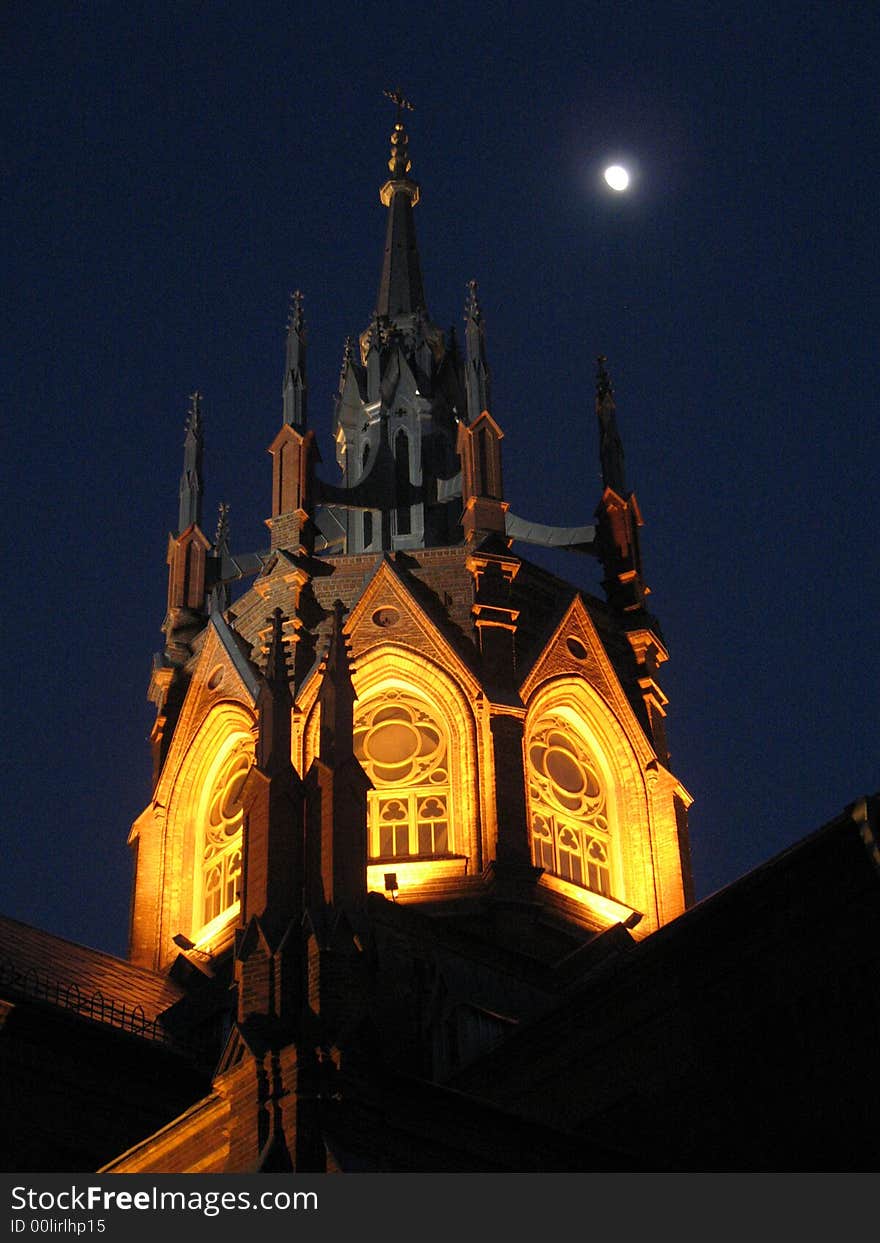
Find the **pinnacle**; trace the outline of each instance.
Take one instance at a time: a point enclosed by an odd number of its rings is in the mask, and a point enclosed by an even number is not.
[[[341,395],[343,389],[346,376],[353,357],[353,341],[351,336],[346,336],[343,348],[343,353],[339,376],[338,389]]]
[[[288,331],[292,330],[301,333],[304,322],[303,308],[304,298],[302,293],[298,288],[289,295],[290,299],[287,324]]]
[[[201,407],[202,395],[200,391],[196,390],[190,396],[190,406],[185,426],[187,431],[191,431],[196,435],[200,434],[201,428],[202,414]]]
[[[276,607],[271,616],[272,629],[267,656],[265,675],[267,682],[274,687],[287,686],[288,682],[287,659],[286,643],[283,629],[284,615],[280,607]]]
[[[610,377],[606,367],[607,359],[603,354],[597,357],[596,400],[602,402],[607,396],[613,399],[614,393]]]
[[[223,548],[228,544],[229,536],[229,516],[230,508],[229,504],[225,502],[221,502],[218,507],[218,519],[215,537],[215,545],[219,548]]]
[[[472,279],[467,282],[468,293],[465,308],[465,320],[473,319],[478,321],[482,315],[481,309],[478,298],[478,287],[476,279]]]

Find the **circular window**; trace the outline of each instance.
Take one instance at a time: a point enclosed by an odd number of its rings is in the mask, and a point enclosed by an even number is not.
[[[586,648],[579,638],[573,636],[569,636],[566,641],[567,648],[572,656],[579,661],[585,660],[588,654]]]
[[[389,628],[397,624],[400,619],[400,615],[397,609],[390,607],[383,607],[376,610],[372,615],[371,619],[374,625],[381,628]]]
[[[224,677],[224,669],[222,665],[217,665],[210,673],[207,680],[207,688],[210,690],[215,690],[222,684]]]

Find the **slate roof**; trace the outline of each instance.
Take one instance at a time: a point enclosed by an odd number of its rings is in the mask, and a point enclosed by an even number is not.
[[[112,1003],[129,1011],[139,1006],[147,1023],[151,1022],[183,996],[183,990],[164,975],[131,964],[106,952],[86,947],[5,916],[0,916],[0,993],[21,993],[71,1008],[70,997],[78,992],[82,999],[99,997],[106,1007]],[[100,1018],[93,1007],[89,1017]]]

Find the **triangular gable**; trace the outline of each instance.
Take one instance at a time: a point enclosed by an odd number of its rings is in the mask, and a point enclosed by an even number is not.
[[[191,542],[200,546],[205,553],[212,551],[213,545],[197,524],[191,523],[177,534],[169,533],[167,546],[169,555],[172,549],[185,542]]]
[[[467,426],[470,431],[475,431],[483,424],[487,424],[492,428],[497,439],[500,440],[504,438],[504,433],[500,426],[488,410],[483,410],[472,423]]]
[[[309,429],[302,433],[289,423],[282,423],[281,427],[268,448],[268,453],[273,454],[284,444],[292,441],[302,446],[309,441],[311,451],[314,455],[315,461],[320,463],[322,460],[313,429]]]
[[[580,594],[576,594],[524,680],[520,690],[522,701],[526,705],[542,684],[563,676],[572,676],[586,681],[604,700],[610,712],[620,723],[633,745],[641,761],[645,762],[656,757],[654,749],[634,711]]]
[[[221,613],[213,613],[204,632],[204,637],[157,786],[154,801],[162,802],[199,727],[214,705],[223,702],[235,702],[253,712],[260,684],[259,675],[240,647],[237,637]]]
[[[381,394],[383,402],[386,406],[393,406],[399,401],[406,399],[413,400],[418,394],[418,382],[403,351],[398,345],[393,352],[386,367],[381,384]]]
[[[249,697],[252,703],[256,702],[261,683],[259,675],[252,663],[245,654],[237,636],[221,613],[213,613],[209,620],[209,628],[213,629],[225,653],[228,657],[241,688]]]
[[[358,685],[357,666],[361,658],[375,648],[389,644],[407,648],[442,668],[474,699],[482,689],[475,676],[447,638],[413,595],[394,563],[387,557],[383,557],[368,580],[346,619],[345,630],[350,640],[355,667],[354,682]],[[310,711],[317,696],[320,680],[317,665],[305,681],[296,705],[306,713]]]
[[[346,369],[342,384],[340,402],[340,411],[345,408],[356,412],[363,407],[365,395],[364,387],[355,364],[350,363]]]

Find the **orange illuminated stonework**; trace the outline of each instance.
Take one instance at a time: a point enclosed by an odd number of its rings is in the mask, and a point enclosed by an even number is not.
[[[520,787],[504,793],[520,805],[528,833],[528,854],[550,903],[563,891],[586,927],[609,927],[624,907],[635,937],[643,937],[685,909],[685,862],[675,804],[686,807],[691,798],[666,767],[623,687],[581,596],[575,597],[518,685],[519,706],[495,698],[460,645],[461,630],[450,617],[443,625],[419,603],[415,590],[424,583],[458,581],[462,601],[475,591],[465,549],[422,551],[417,579],[391,561],[383,562],[350,605],[346,625],[354,662],[354,753],[373,786],[368,797],[368,888],[385,893],[385,873],[396,872],[399,901],[433,901],[437,887],[468,892],[499,856],[498,786],[505,779],[493,741],[493,720],[511,716],[518,732]],[[237,880],[242,812],[236,795],[253,759],[254,694],[215,632],[209,629],[153,802],[132,830],[139,843],[132,953],[141,961],[162,967],[177,955],[172,936],[182,932],[196,945],[227,943],[238,912]],[[318,667],[296,695],[291,721],[291,762],[304,777],[319,748]],[[263,589],[238,604],[237,634],[251,634],[257,656],[264,636],[265,600],[282,601],[300,587],[288,582],[279,563]],[[319,602],[333,593],[333,577],[311,583]],[[528,601],[530,568],[523,564],[521,598]],[[356,586],[351,564],[343,559],[336,566]],[[468,610],[479,625],[479,605]]]
[[[346,1137],[361,1107],[349,1073],[402,1074],[436,1086],[550,1004],[567,969],[607,936],[634,947],[685,911],[691,887],[686,828],[687,792],[668,766],[658,665],[667,653],[646,610],[636,532],[642,515],[625,489],[608,377],[598,404],[604,488],[596,528],[534,528],[511,516],[503,488],[500,427],[493,417],[482,311],[472,281],[466,308],[466,359],[426,317],[413,229],[419,187],[410,179],[405,129],[394,130],[391,179],[382,189],[389,230],[375,318],[344,357],[333,430],[342,484],[322,483],[314,434],[306,425],[305,334],[301,295],[295,296],[288,338],[282,426],[272,443],[271,549],[247,562],[196,539],[205,588],[248,565],[254,583],[230,605],[221,583],[203,609],[169,623],[171,640],[152,682],[157,711],[155,790],[130,835],[137,854],[131,945],[132,961],[234,1002],[207,1099],[107,1167],[116,1171],[351,1168]],[[600,599],[539,568],[508,535],[508,523],[542,542],[590,546],[604,568],[608,599]],[[183,580],[174,560],[172,595]]]

